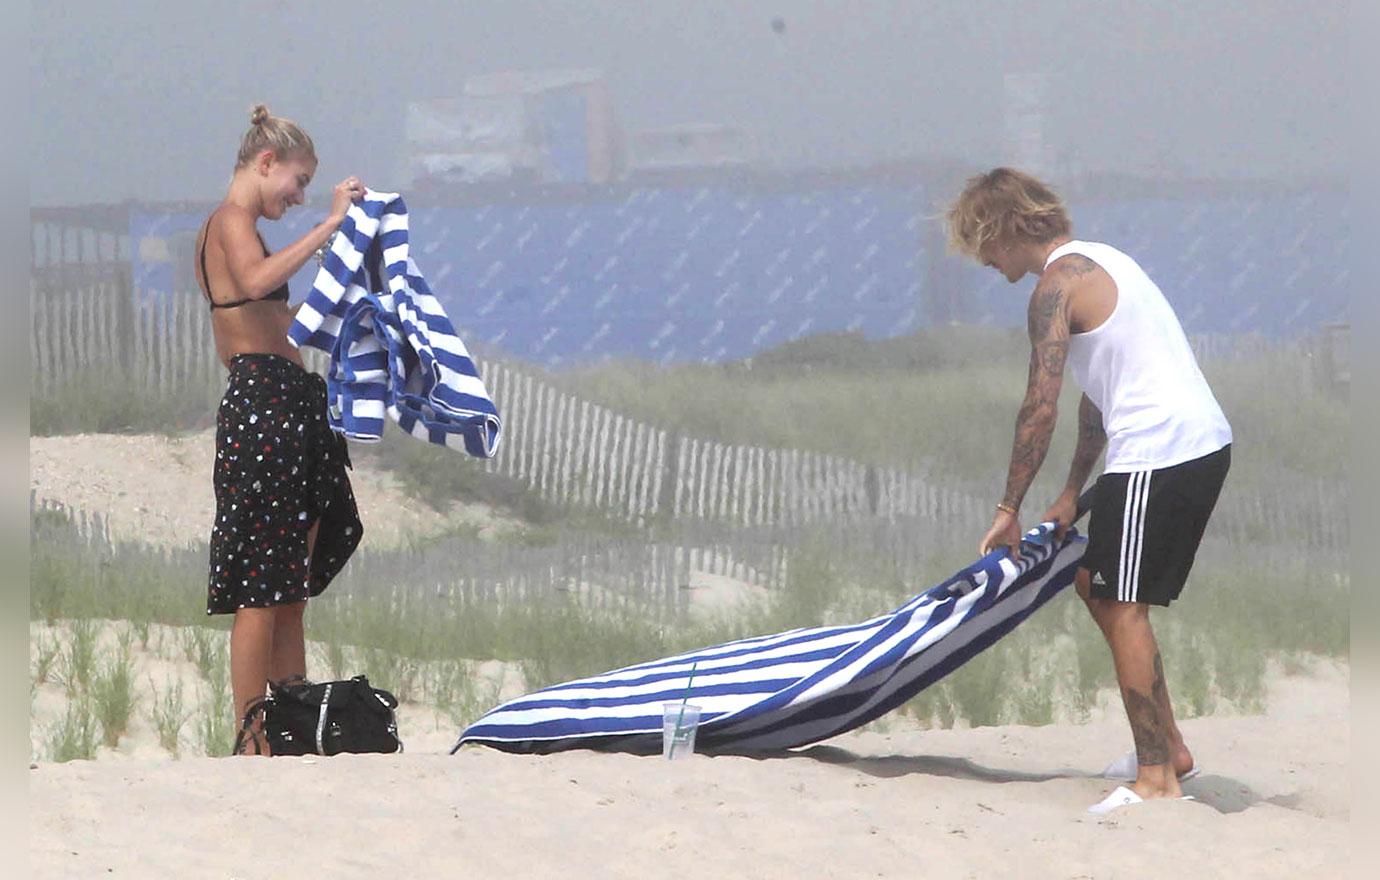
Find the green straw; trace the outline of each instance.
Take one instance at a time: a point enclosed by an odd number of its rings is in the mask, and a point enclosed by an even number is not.
[[[685,707],[689,697],[697,664],[697,660],[692,662],[692,665],[687,682],[686,691],[681,704],[673,734],[669,752],[668,753],[668,759],[673,758],[677,739],[682,729]]]

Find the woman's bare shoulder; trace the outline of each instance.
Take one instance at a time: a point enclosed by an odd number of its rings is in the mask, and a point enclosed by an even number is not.
[[[256,242],[256,216],[251,210],[238,205],[226,203],[217,207],[208,220],[207,233],[220,243],[232,246]]]

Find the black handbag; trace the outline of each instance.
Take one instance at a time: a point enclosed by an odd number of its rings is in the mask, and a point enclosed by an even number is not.
[[[253,704],[246,713],[236,738],[234,750],[238,754],[246,741],[253,742],[258,753],[258,740],[253,737],[252,724],[257,717],[272,756],[331,755],[342,753],[395,753],[404,750],[398,735],[395,711],[399,701],[390,693],[370,686],[364,674],[347,680],[313,683],[300,679],[270,684],[270,694]]]

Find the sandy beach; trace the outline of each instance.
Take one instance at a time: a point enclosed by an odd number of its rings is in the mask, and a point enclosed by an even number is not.
[[[1182,722],[1204,774],[1184,786],[1196,801],[1150,803],[1099,818],[1084,812],[1115,785],[1096,775],[1131,744],[1119,712],[1102,712],[1090,723],[927,730],[900,716],[799,752],[763,758],[694,756],[684,761],[587,752],[527,758],[476,747],[445,755],[459,731],[454,719],[420,696],[400,709],[403,755],[229,760],[199,757],[189,722],[180,760],[161,747],[147,711],[154,695],[181,681],[191,710],[204,686],[176,628],[153,626],[148,644],[133,647],[140,700],[126,737],[92,761],[47,762],[44,742],[67,702],[56,681],[37,687],[31,706],[34,763],[29,774],[29,865],[34,878],[503,877],[631,877],[688,874],[754,878],[984,877],[1337,877],[1345,875],[1350,844],[1349,669],[1342,662],[1316,660],[1294,675],[1271,663],[1264,715],[1213,715]],[[40,496],[111,514],[112,531],[168,544],[184,543],[210,520],[209,436],[35,438],[31,443],[31,486]],[[408,507],[387,475],[356,470],[361,505],[396,511]],[[475,669],[502,699],[522,692],[521,675],[491,661]],[[30,649],[61,637],[52,626],[33,622]],[[112,650],[119,624],[102,625],[101,654]],[[458,509],[455,516],[483,516],[483,510]]]
[[[1192,719],[1182,726],[1205,772],[1185,787],[1197,801],[1148,803],[1101,818],[1083,812],[1110,787],[1095,774],[1127,744],[1124,723],[1112,718],[1086,725],[925,731],[894,724],[888,732],[864,731],[797,753],[762,759],[695,756],[683,761],[582,752],[523,758],[475,746],[447,757],[441,735],[401,755],[271,759],[137,758],[36,765],[30,772],[30,862],[33,878],[116,877],[264,878],[281,876],[546,877],[635,877],[664,872],[742,877],[1339,877],[1345,874],[1350,843],[1348,677],[1345,666],[1320,662],[1310,675],[1274,678],[1265,715]]]

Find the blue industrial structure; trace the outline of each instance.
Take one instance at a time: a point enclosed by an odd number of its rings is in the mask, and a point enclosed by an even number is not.
[[[1013,288],[994,272],[945,254],[936,194],[921,186],[888,181],[804,180],[762,184],[721,182],[593,188],[441,204],[421,196],[410,198],[414,255],[466,340],[555,368],[611,356],[660,362],[719,361],[741,358],[793,339],[821,332],[858,331],[870,339],[896,336],[953,322],[1021,326],[1029,281]],[[1071,206],[1078,236],[1110,242],[1135,256],[1159,283],[1190,333],[1257,333],[1276,338],[1296,338],[1348,316],[1348,216],[1344,192],[1318,191],[1203,196],[1073,199]],[[135,287],[150,297],[190,278],[172,241],[193,235],[205,213],[135,207],[129,216]],[[262,230],[273,248],[291,240],[316,219],[315,211],[298,211]],[[294,301],[304,295],[315,273],[314,262],[293,280]]]

